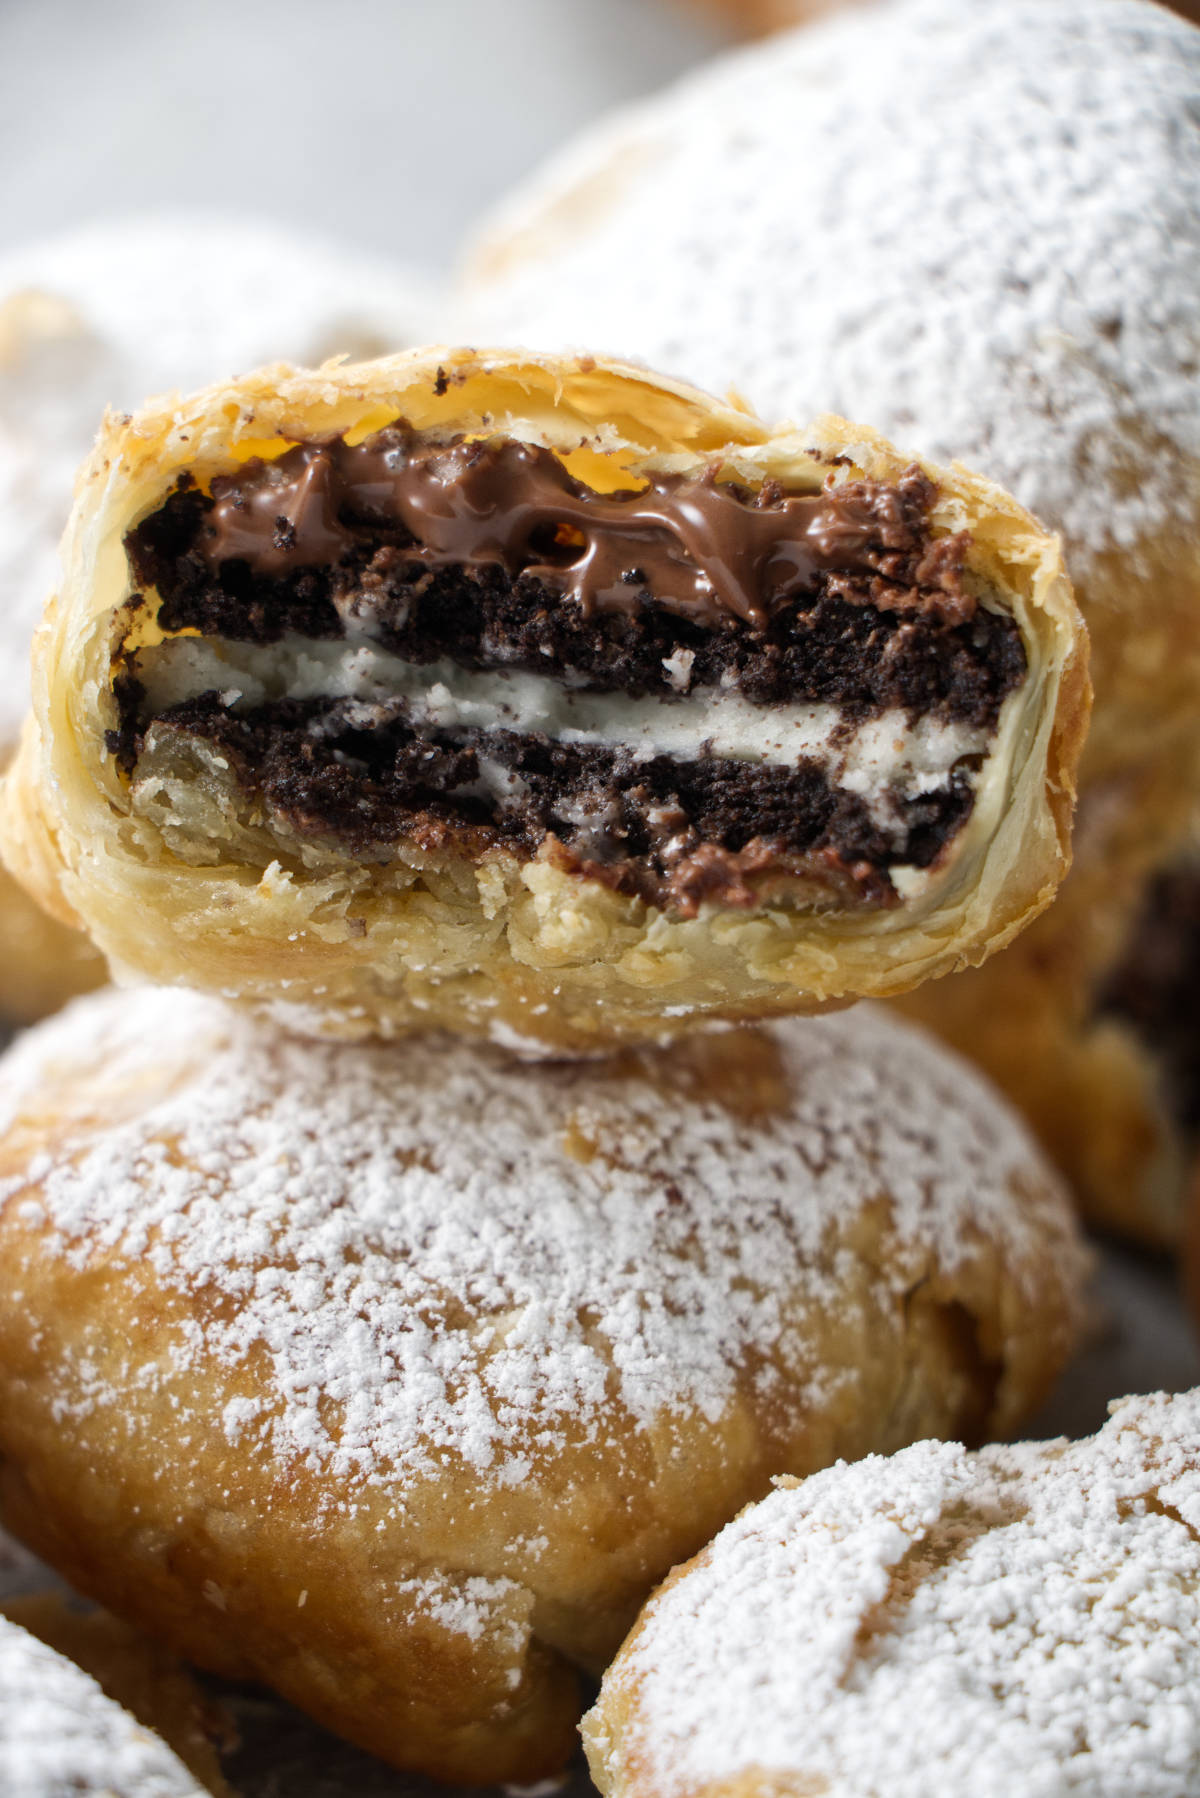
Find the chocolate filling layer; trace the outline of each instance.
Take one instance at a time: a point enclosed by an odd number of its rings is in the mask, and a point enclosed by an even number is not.
[[[849,705],[918,707],[989,727],[1025,669],[1014,621],[977,604],[962,582],[965,538],[931,538],[928,516],[936,492],[918,468],[893,485],[856,481],[824,494],[787,497],[772,485],[753,495],[712,478],[656,477],[637,523],[631,516],[644,495],[602,496],[571,477],[550,451],[509,441],[420,448],[415,477],[453,512],[436,548],[418,541],[410,527],[427,521],[413,504],[394,510],[395,487],[365,474],[394,465],[398,482],[419,452],[406,428],[396,425],[360,446],[304,446],[214,481],[211,495],[184,485],[130,535],[129,550],[136,580],[160,595],[159,626],[262,644],[293,634],[333,640],[367,630],[375,642],[417,663],[451,656],[465,665],[565,672],[580,686],[633,694],[729,684],[762,705],[800,699]],[[741,528],[754,541],[754,555],[728,546]]]
[[[109,743],[132,775],[156,720],[156,742],[181,732],[222,745],[244,789],[292,829],[334,839],[353,855],[378,854],[406,835],[431,846],[454,838],[471,852],[501,842],[528,856],[549,845],[565,864],[687,913],[703,898],[752,904],[777,876],[879,905],[895,899],[889,870],[932,866],[969,815],[983,746],[1026,666],[1015,622],[982,604],[963,582],[965,538],[934,538],[928,521],[936,490],[917,468],[892,485],[856,480],[815,493],[747,492],[710,469],[699,476],[656,475],[639,486],[603,495],[578,481],[550,451],[513,441],[429,443],[399,423],[361,444],[298,445],[273,463],[252,462],[204,492],[185,480],[127,539],[137,583],[156,592],[160,629],[220,639],[234,672],[178,701],[178,684],[154,687],[153,651],[127,653],[115,681],[122,724]],[[326,687],[265,692],[251,672],[239,679],[232,644],[261,672],[265,645],[300,658],[305,645],[345,645],[345,670],[369,651],[376,688],[383,664],[426,667],[443,710],[347,685],[340,663]],[[883,751],[871,777],[829,749],[874,726]],[[904,733],[934,719],[951,749],[924,769]],[[546,732],[537,695],[550,679],[563,702],[561,741]],[[508,729],[497,688],[525,680],[521,729]],[[621,710],[578,699],[599,693],[640,705],[635,728]],[[711,752],[736,709],[733,753]],[[342,652],[326,650],[309,664],[331,670]],[[484,686],[497,728],[480,721]],[[595,720],[615,720],[611,743]],[[659,753],[689,736],[686,753]]]
[[[1098,1002],[1099,1013],[1118,1016],[1128,1022],[1162,1067],[1165,1093],[1173,1115],[1180,1128],[1192,1136],[1200,1136],[1200,865],[1171,870],[1153,883],[1122,961],[1103,989]]]

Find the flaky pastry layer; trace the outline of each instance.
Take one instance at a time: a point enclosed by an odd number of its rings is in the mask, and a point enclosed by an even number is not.
[[[816,493],[834,465],[846,480],[896,481],[911,464],[874,434],[829,417],[801,430],[775,431],[687,386],[597,359],[437,350],[305,373],[279,367],[109,423],[82,477],[65,547],[65,581],[37,639],[34,714],[6,791],[2,832],[6,859],[44,903],[86,928],[118,968],[256,1001],[286,1001],[308,1025],[350,1036],[436,1023],[556,1050],[673,1033],[704,1022],[818,1010],[856,996],[892,994],[991,953],[1047,905],[1067,866],[1074,773],[1089,708],[1084,639],[1055,540],[999,489],[960,468],[925,468],[938,493],[930,518],[935,534],[969,532],[966,577],[1018,626],[1027,671],[1005,704],[975,785],[972,815],[945,852],[887,908],[796,902],[769,889],[749,907],[705,903],[690,917],[612,888],[545,853],[522,856],[501,845],[477,853],[400,838],[387,856],[355,856],[312,837],[288,847],[247,827],[221,756],[172,787],[168,815],[139,813],[107,734],[119,727],[112,672],[128,631],[131,576],[123,540],[186,472],[202,487],[255,457],[274,458],[293,443],[366,437],[401,417],[422,434],[512,437],[548,447],[595,483],[658,473],[693,474],[716,464],[751,490],[769,481]]]

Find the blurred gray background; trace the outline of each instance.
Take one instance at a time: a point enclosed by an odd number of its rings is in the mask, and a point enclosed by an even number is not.
[[[514,180],[585,121],[614,104],[648,92],[721,45],[721,33],[667,0],[199,0],[191,6],[140,0],[0,0],[0,249],[107,215],[177,204],[259,215],[444,271],[451,265],[465,227]]]

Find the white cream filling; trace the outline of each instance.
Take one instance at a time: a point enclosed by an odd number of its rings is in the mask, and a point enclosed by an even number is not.
[[[863,798],[882,827],[894,822],[897,802],[946,789],[958,761],[987,752],[990,731],[892,708],[852,726],[839,706],[828,704],[754,705],[733,688],[637,697],[575,690],[558,678],[516,670],[471,671],[446,660],[414,665],[369,642],[319,641],[290,634],[275,645],[260,646],[202,637],[176,637],[140,651],[139,670],[151,716],[212,690],[234,711],[284,699],[341,699],[394,712],[398,703],[413,727],[541,732],[562,743],[628,750],[637,759],[696,760],[701,754],[786,767],[809,761],[821,767],[831,785]],[[497,764],[495,781],[481,768],[482,782],[500,798],[517,779]],[[361,720],[366,726],[385,715],[371,710]]]

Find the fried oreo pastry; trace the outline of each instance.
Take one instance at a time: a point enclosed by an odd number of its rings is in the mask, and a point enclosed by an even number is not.
[[[12,865],[45,901],[85,924],[114,963],[144,976],[303,1007],[312,1025],[353,1035],[433,1023],[568,1050],[903,990],[1000,946],[1048,902],[1067,864],[1073,773],[1088,710],[1084,639],[1055,543],[1005,494],[961,470],[916,464],[839,419],[779,432],[688,387],[594,359],[437,351],[303,374],[278,368],[110,426],[84,476],[66,547],[67,578],[38,641],[34,724],[7,789],[3,839]]]

